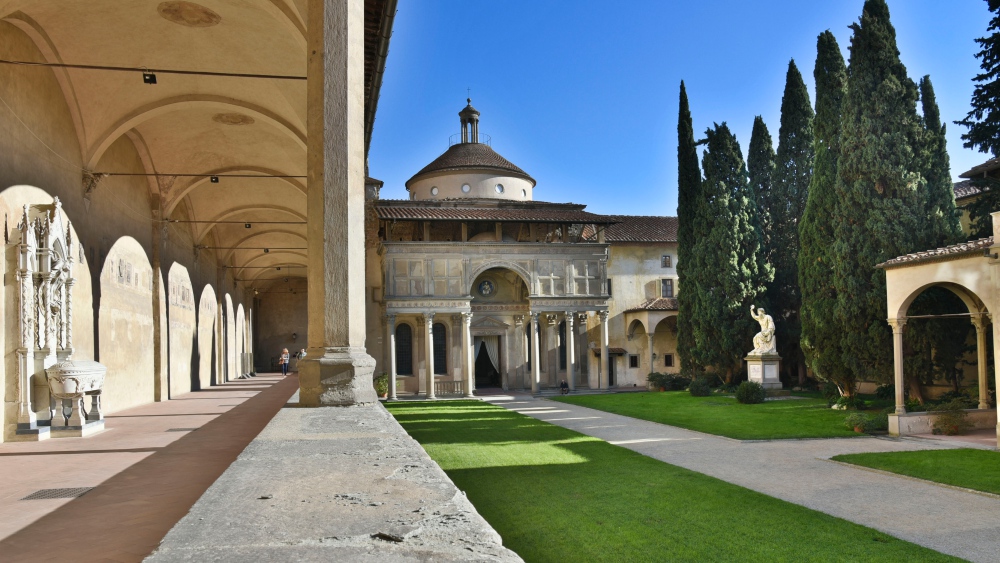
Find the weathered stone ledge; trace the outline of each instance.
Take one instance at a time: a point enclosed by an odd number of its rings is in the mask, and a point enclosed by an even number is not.
[[[280,412],[165,537],[158,549],[146,560],[153,563],[201,561],[375,561],[382,563],[401,561],[521,561],[517,555],[502,546],[501,539],[439,467],[382,406],[299,409],[292,403]]]

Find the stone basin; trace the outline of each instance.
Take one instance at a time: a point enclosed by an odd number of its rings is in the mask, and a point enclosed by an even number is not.
[[[79,398],[86,394],[94,394],[102,389],[107,368],[99,362],[87,360],[66,360],[57,363],[45,370],[47,382],[51,395],[57,399],[70,399]]]

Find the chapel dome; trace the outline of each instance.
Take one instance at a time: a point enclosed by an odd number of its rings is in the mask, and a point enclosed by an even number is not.
[[[466,107],[459,112],[461,124],[461,137],[459,142],[451,145],[445,152],[419,171],[405,183],[411,199],[420,200],[468,199],[493,199],[531,201],[536,181],[523,170],[494,151],[488,142],[481,143],[478,129],[480,112],[473,107],[469,99]]]

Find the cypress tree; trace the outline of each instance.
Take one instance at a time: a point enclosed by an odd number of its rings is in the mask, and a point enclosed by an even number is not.
[[[748,152],[747,163],[750,187],[754,194],[761,234],[762,252],[766,262],[773,265],[772,256],[773,248],[771,239],[773,227],[770,208],[773,204],[772,200],[773,196],[771,187],[775,164],[775,153],[771,136],[761,116],[755,116]]]
[[[835,221],[833,279],[837,295],[836,320],[843,332],[841,360],[856,378],[873,377],[886,381],[891,378],[893,349],[890,330],[887,324],[885,272],[874,267],[878,263],[920,249],[924,240],[924,204],[920,197],[924,192],[923,164],[918,157],[922,128],[916,112],[917,87],[907,76],[896,46],[895,32],[889,20],[889,10],[884,0],[866,0],[860,21],[851,26],[853,32],[846,94],[842,107],[840,150],[838,164],[837,191],[840,203]]]
[[[724,123],[707,131],[707,149],[702,157],[705,179],[703,183],[703,215],[711,218],[705,236],[698,241],[694,249],[699,261],[699,278],[694,290],[696,307],[692,323],[696,341],[695,360],[702,365],[712,365],[730,383],[740,369],[743,356],[752,348],[751,342],[757,326],[747,311],[751,305],[759,303],[774,272],[763,260],[754,194],[750,190],[747,170],[736,138]]]
[[[799,345],[801,329],[800,318],[801,296],[798,282],[799,224],[807,202],[809,184],[812,178],[814,161],[813,136],[813,112],[807,88],[795,63],[792,59],[788,66],[781,108],[781,121],[772,187],[773,193],[769,207],[773,216],[772,250],[771,261],[775,271],[774,280],[768,287],[768,298],[776,324],[776,332],[779,352],[785,359],[784,364],[791,370],[798,371],[802,380],[805,376],[803,360]]]
[[[822,380],[834,382],[842,389],[854,389],[853,373],[844,369],[841,360],[841,331],[834,319],[837,297],[833,282],[832,266],[834,259],[832,244],[839,201],[835,189],[839,148],[841,108],[846,89],[847,69],[838,44],[833,34],[828,30],[820,34],[817,41],[817,56],[814,72],[816,87],[816,106],[813,143],[815,155],[814,171],[810,184],[806,206],[799,227],[800,246],[799,259],[799,283],[801,291],[801,347],[815,376]]]
[[[694,335],[691,324],[694,311],[694,288],[697,279],[696,262],[693,250],[705,226],[699,219],[698,208],[702,200],[702,181],[693,129],[693,124],[684,82],[680,86],[678,130],[678,252],[676,268],[678,276],[678,300],[679,310],[677,322],[678,328],[677,347],[681,368],[686,372],[699,370],[692,354],[695,347]]]
[[[946,147],[946,126],[942,124],[932,84],[929,76],[923,76],[919,85],[924,127],[923,159],[925,163],[924,175],[927,181],[925,201],[927,220],[927,247],[934,248],[958,242],[962,237],[959,215],[956,209],[953,183],[951,179],[950,162]]]
[[[1000,157],[1000,0],[988,0],[989,10],[994,13],[987,30],[992,34],[975,40],[982,49],[975,55],[980,61],[983,72],[972,79],[976,84],[971,101],[972,109],[965,118],[954,123],[967,127],[968,131],[962,135],[964,148],[975,148],[994,157]],[[1000,183],[996,179],[975,179],[974,182],[985,192],[973,202],[966,206],[969,213],[972,235],[976,237],[985,237],[992,234],[991,212],[1000,208]]]

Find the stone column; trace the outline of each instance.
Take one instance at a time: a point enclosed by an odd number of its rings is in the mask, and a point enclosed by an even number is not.
[[[601,371],[598,376],[598,389],[601,389],[601,378],[607,378],[610,386],[609,373],[609,367],[610,363],[609,352],[609,334],[608,321],[609,311],[600,311],[599,314],[601,326]]]
[[[977,340],[977,366],[979,393],[979,403],[978,408],[982,410],[986,410],[990,408],[989,393],[987,375],[986,326],[988,322],[984,314],[973,315],[971,319],[976,330]]]
[[[539,394],[539,388],[540,375],[539,358],[538,317],[539,313],[533,311],[530,313],[531,321],[531,353],[532,351],[531,366],[532,371],[531,378],[531,388],[532,394]]]
[[[583,376],[581,379],[585,379],[586,384],[589,388],[589,365],[587,327],[588,314],[584,312],[577,315],[577,323],[580,332],[577,347],[580,351],[580,355],[579,370]]]
[[[569,391],[575,391],[576,368],[576,364],[574,342],[574,312],[566,312],[565,317],[566,328],[565,332],[566,336],[567,376]]]
[[[341,406],[378,403],[372,381],[376,361],[365,351],[365,255],[364,236],[365,158],[363,125],[364,5],[362,0],[308,0],[309,24],[307,32],[307,146],[308,206],[307,237],[309,265],[308,271],[309,347],[307,358],[300,369],[300,403],[304,406]]]
[[[526,356],[525,352],[526,348],[524,324],[524,319],[523,315],[514,315],[515,326],[514,333],[517,344],[515,370],[517,378],[516,388],[523,388],[525,375]]]
[[[162,213],[159,195],[153,195],[151,203],[151,214],[152,218],[151,235],[152,316],[153,348],[153,400],[158,403],[169,399],[168,379],[167,372],[169,363],[167,359],[163,357],[163,349],[162,342],[168,336],[162,333],[162,320],[167,313],[161,306],[161,295],[164,291],[161,267],[162,232],[167,229],[165,224],[160,223]]]
[[[473,313],[469,312],[467,313],[462,313],[462,349],[463,367],[465,379],[465,396],[470,398],[475,396],[473,392],[475,383],[474,374],[474,366],[471,331],[471,325]]]
[[[397,374],[395,340],[396,317],[395,314],[387,314],[385,317],[386,321],[387,337],[386,339],[388,355],[388,364],[389,368],[388,372],[389,380],[389,400],[397,400],[396,378]]]
[[[906,322],[906,318],[901,319],[889,319],[888,323],[892,327],[893,333],[894,357],[894,374],[895,396],[896,403],[895,410],[896,414],[906,414],[904,394],[904,369],[903,346],[903,332]]]
[[[650,372],[655,372],[655,357],[654,344],[655,332],[650,332],[646,335],[648,336],[649,354],[649,360]]]
[[[424,315],[425,333],[426,375],[426,382],[425,397],[428,399],[435,399],[434,349],[433,336],[433,325],[434,313],[429,312]]]
[[[547,330],[546,331],[546,372],[549,385],[558,385],[559,365],[557,318],[556,314],[546,314],[545,317]]]

